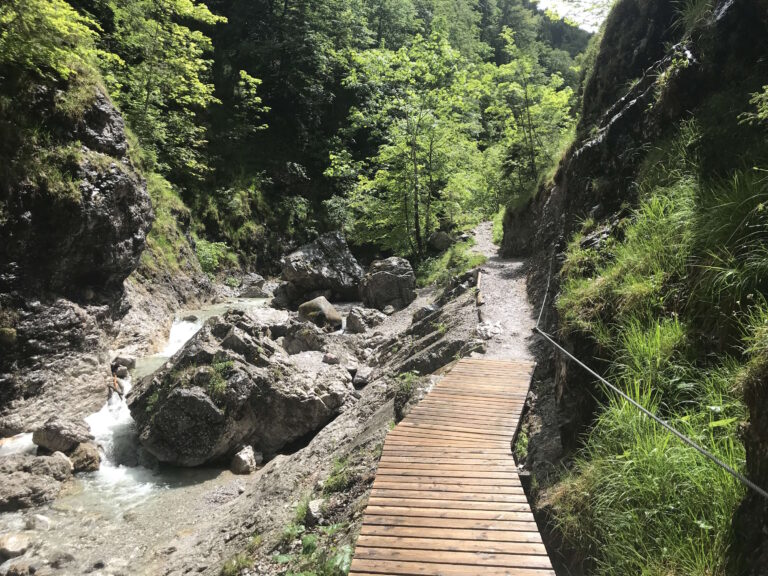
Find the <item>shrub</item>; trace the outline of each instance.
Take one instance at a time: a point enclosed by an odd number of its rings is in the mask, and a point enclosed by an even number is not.
[[[323,484],[323,493],[328,495],[346,490],[351,485],[353,478],[348,467],[348,458],[339,458],[334,462],[332,470],[329,476]]]

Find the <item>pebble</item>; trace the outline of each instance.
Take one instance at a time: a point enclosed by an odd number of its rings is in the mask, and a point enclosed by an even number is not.
[[[41,514],[33,514],[35,515],[28,516],[25,520],[25,525],[27,530],[35,530],[46,531],[50,530],[52,524],[51,520],[47,517]]]
[[[0,557],[8,559],[17,557],[22,555],[26,552],[30,545],[30,540],[27,536],[20,534],[9,533],[0,536]]]

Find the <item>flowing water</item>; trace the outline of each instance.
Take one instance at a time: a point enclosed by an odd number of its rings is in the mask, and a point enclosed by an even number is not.
[[[101,469],[92,473],[77,475],[54,503],[41,509],[0,514],[0,532],[25,530],[30,513],[42,513],[50,519],[53,527],[49,532],[39,533],[31,558],[47,562],[63,554],[75,556],[64,573],[79,573],[85,568],[104,565],[104,574],[133,574],[136,565],[149,550],[176,534],[180,528],[198,516],[205,516],[211,492],[237,493],[237,480],[226,470],[209,468],[185,469],[153,464],[139,445],[136,428],[125,400],[113,393],[101,410],[87,417],[86,421],[102,451]],[[158,353],[138,360],[131,376],[120,381],[126,395],[130,390],[132,381],[152,373],[164,364],[196,334],[207,319],[234,308],[271,318],[277,311],[266,307],[266,299],[238,299],[183,312],[174,320],[166,344]],[[22,434],[6,440],[0,446],[0,457],[23,453],[36,453],[31,434]]]

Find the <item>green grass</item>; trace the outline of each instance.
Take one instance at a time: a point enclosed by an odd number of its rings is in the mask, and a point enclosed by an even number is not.
[[[768,312],[763,295],[768,289],[767,226],[763,212],[768,196],[768,187],[761,171],[735,170],[729,178],[703,172],[700,151],[708,146],[706,133],[691,121],[682,123],[678,134],[650,151],[637,179],[639,202],[600,249],[582,248],[581,239],[605,223],[586,221],[568,244],[557,305],[564,333],[591,340],[608,367],[607,377],[643,406],[662,417],[737,470],[744,470],[745,452],[737,430],[746,417],[742,387],[752,366],[758,372],[765,366],[763,350],[768,343]],[[732,544],[731,521],[745,492],[737,481],[608,390],[602,390],[603,402],[572,470],[548,492],[557,525],[570,546],[592,561],[599,576],[649,575],[724,576]]]
[[[418,285],[422,287],[432,285],[440,287],[448,285],[452,278],[485,263],[487,258],[480,254],[471,253],[470,249],[474,244],[474,239],[456,243],[440,256],[427,259],[418,267],[416,272]]]
[[[601,414],[573,471],[556,489],[552,498],[558,526],[568,540],[597,561],[596,575],[642,574],[706,576],[724,573],[730,541],[730,524],[735,509],[743,496],[743,489],[735,479],[663,430],[623,400],[612,400]],[[702,384],[720,410],[712,410],[703,404],[672,419],[672,424],[705,446],[726,462],[739,468],[744,464],[744,448],[736,441],[737,425],[743,415],[742,407],[731,399],[723,405],[724,395],[717,385],[728,384],[734,375],[727,368],[704,377]],[[652,411],[660,410],[658,395],[639,386],[630,392],[634,399]]]
[[[348,466],[348,458],[337,458],[334,463],[330,474],[323,484],[323,494],[330,495],[334,493],[344,491],[351,485],[353,478]]]
[[[243,570],[253,566],[253,560],[244,554],[239,554],[232,558],[225,563],[220,572],[221,576],[237,576]]]
[[[155,173],[148,173],[146,177],[147,181],[147,188],[150,195],[155,213],[155,219],[147,239],[147,248],[143,254],[141,261],[144,266],[153,271],[163,270],[176,271],[180,269],[185,255],[190,255],[191,251],[184,233],[179,224],[178,216],[189,217],[189,210],[183,203],[166,179]]]
[[[506,209],[502,208],[493,216],[492,240],[495,245],[500,246],[502,245],[504,232],[503,229],[503,222],[504,216]]]

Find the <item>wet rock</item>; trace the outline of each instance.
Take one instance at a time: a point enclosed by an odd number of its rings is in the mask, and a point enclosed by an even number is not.
[[[372,368],[366,366],[358,368],[353,378],[353,383],[354,387],[358,389],[366,386],[369,382],[373,371]]]
[[[282,260],[282,279],[286,282],[275,291],[276,298],[290,307],[302,301],[322,295],[331,300],[351,300],[356,297],[363,270],[351,253],[342,234],[338,232],[331,232],[321,236],[313,242],[303,246]]]
[[[33,442],[37,445],[51,452],[68,452],[72,450],[79,444],[83,442],[87,442],[93,439],[88,426],[84,421],[80,421],[66,420],[55,416],[46,421],[42,427],[37,429],[33,434]]]
[[[128,356],[119,356],[114,358],[111,364],[113,372],[119,367],[122,366],[130,370],[136,367],[136,358]]]
[[[446,232],[438,230],[432,233],[429,238],[428,241],[429,246],[434,250],[438,252],[442,252],[448,249],[455,242],[452,236]]]
[[[326,364],[332,365],[336,365],[340,363],[340,361],[339,357],[333,354],[327,353],[323,356],[322,362]]]
[[[328,331],[334,331],[339,330],[342,326],[342,318],[338,311],[328,301],[325,297],[321,296],[304,303],[299,306],[298,311],[300,320],[309,321],[322,328]]]
[[[407,307],[416,297],[415,289],[416,283],[415,275],[409,262],[403,258],[391,257],[384,260],[374,261],[363,278],[360,287],[360,295],[365,305],[384,311],[389,306],[397,310]]]
[[[75,472],[89,472],[99,470],[101,458],[98,447],[92,442],[82,442],[68,455],[71,461]]]
[[[347,317],[346,331],[353,334],[359,334],[364,333],[369,329],[379,325],[385,320],[386,315],[374,309],[355,307],[352,308]]]
[[[245,277],[242,284],[241,289],[239,293],[239,297],[244,298],[264,298],[268,297],[268,293],[264,290],[265,280],[260,274],[252,273]]]
[[[30,540],[28,536],[16,533],[9,533],[0,535],[0,557],[7,559],[15,558],[24,554],[30,546]]]
[[[252,446],[246,446],[236,453],[231,462],[230,469],[234,474],[243,475],[250,474],[255,471],[257,465],[253,448]]]
[[[127,367],[123,366],[117,366],[113,373],[114,373],[117,378],[126,379],[129,375],[129,371]]]
[[[239,330],[265,345],[268,341],[249,317],[229,313],[222,318],[210,320],[192,340],[161,370],[139,382],[128,398],[129,407],[136,422],[141,444],[159,460],[183,466],[195,466],[222,459],[242,445],[248,445],[263,453],[274,454],[287,445],[316,431],[336,416],[352,390],[351,379],[343,367],[322,364],[303,370],[278,351],[269,353],[267,346],[259,363],[223,348],[220,334],[225,332],[221,326],[236,323]],[[315,326],[303,323],[303,329],[319,331]]]

